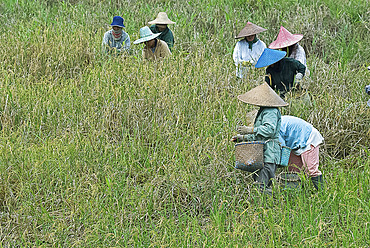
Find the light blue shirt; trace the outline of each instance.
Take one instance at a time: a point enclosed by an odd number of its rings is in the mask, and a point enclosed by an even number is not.
[[[282,116],[281,121],[281,125],[279,135],[279,140],[283,146],[287,146],[294,150],[302,148],[307,146],[307,141],[311,133],[313,126],[309,123],[297,117],[291,116]]]
[[[303,152],[311,149],[310,145],[316,146],[323,142],[323,138],[319,132],[309,123],[297,117],[291,116],[281,116],[281,125],[279,135],[279,139],[280,143],[284,146],[290,147],[295,154],[299,155]]]
[[[104,35],[102,43],[102,50],[106,52],[115,48],[117,53],[118,53],[129,50],[130,46],[130,38],[128,34],[122,30],[122,35],[120,39],[119,40],[115,40],[113,37],[112,30],[108,30]]]

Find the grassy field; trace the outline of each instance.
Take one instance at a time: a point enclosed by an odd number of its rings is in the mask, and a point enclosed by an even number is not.
[[[0,3],[1,38],[0,43],[0,118],[1,122],[0,149],[0,247],[283,247],[370,247],[370,108],[366,106],[367,96],[363,88],[370,83],[370,73],[366,69],[370,62],[370,20],[369,1],[303,0],[250,0],[170,1],[162,0],[112,1],[4,0]],[[282,191],[276,186],[273,198],[256,200],[252,191],[251,175],[234,169],[234,146],[229,140],[238,124],[245,122],[245,114],[254,108],[238,101],[235,97],[263,82],[264,69],[253,70],[246,79],[236,80],[232,54],[235,43],[234,36],[249,20],[269,30],[258,36],[268,45],[274,40],[281,25],[293,33],[305,34],[301,44],[307,52],[307,61],[311,74],[307,81],[311,104],[295,96],[288,96],[289,107],[282,109],[282,113],[300,117],[312,123],[326,139],[321,151],[321,168],[326,180],[326,190],[318,193],[307,179],[302,190]],[[175,45],[172,57],[158,62],[143,61],[141,57],[142,45],[132,45],[133,55],[122,57],[108,57],[100,53],[102,38],[114,15],[122,15],[132,42],[139,37],[139,29],[155,18],[159,11],[165,11],[176,24],[171,26],[175,36]]]

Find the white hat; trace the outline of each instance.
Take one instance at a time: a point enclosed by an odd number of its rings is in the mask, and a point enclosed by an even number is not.
[[[147,26],[140,28],[140,39],[137,40],[132,43],[137,44],[144,42],[154,39],[160,35],[162,33],[155,33],[157,34],[152,33],[152,32],[148,26]]]
[[[174,24],[176,23],[170,20],[165,12],[159,12],[156,19],[147,23],[152,24]]]

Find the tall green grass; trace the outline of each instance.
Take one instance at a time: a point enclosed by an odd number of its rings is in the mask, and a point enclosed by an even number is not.
[[[365,67],[369,60],[369,15],[365,1],[345,1],[340,5],[333,1],[198,1],[55,1],[8,1],[1,2],[0,77],[1,144],[0,149],[0,241],[2,247],[25,246],[170,246],[242,247],[277,246],[345,246],[366,247],[369,243],[369,163],[370,117],[364,87],[370,80]],[[263,82],[264,69],[253,70],[246,79],[237,81],[231,56],[235,43],[234,36],[249,20],[269,30],[259,35],[267,45],[274,40],[281,24],[293,33],[305,34],[301,44],[306,48],[311,75],[307,82],[311,105],[294,96],[288,97],[289,107],[282,109],[283,113],[301,117],[312,123],[325,137],[320,166],[326,179],[327,189],[323,192],[315,192],[307,179],[303,190],[282,192],[277,186],[272,199],[256,199],[253,191],[251,175],[234,169],[233,145],[229,140],[235,133],[235,126],[245,121],[245,113],[253,108],[237,101],[236,96]],[[106,57],[100,53],[101,40],[114,15],[122,15],[132,42],[139,37],[138,30],[160,11],[166,11],[177,24],[172,26],[176,42],[172,57],[155,63],[141,60],[142,45],[132,45],[134,55],[123,57]]]

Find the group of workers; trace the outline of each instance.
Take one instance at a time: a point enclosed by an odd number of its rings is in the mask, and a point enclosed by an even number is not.
[[[310,177],[313,184],[316,189],[322,188],[324,184],[323,176],[319,168],[319,146],[324,139],[317,129],[307,122],[297,117],[291,116],[282,116],[279,107],[284,107],[288,105],[266,82],[237,97],[239,100],[245,103],[251,104],[259,107],[253,126],[237,126],[238,135],[232,137],[232,142],[260,141],[264,142],[263,156],[264,167],[253,173],[253,177],[262,192],[269,192],[271,189],[272,180],[275,176],[276,167],[280,164],[282,146],[286,146],[292,149],[290,153],[288,171],[296,173],[305,173]],[[236,160],[237,168],[241,168],[239,164],[241,162]]]
[[[259,107],[253,126],[237,126],[237,136],[232,137],[232,141],[237,142],[260,141],[264,142],[264,167],[254,172],[253,177],[262,192],[270,192],[272,180],[275,176],[275,172],[280,163],[282,147],[287,145],[291,150],[289,160],[288,171],[294,173],[302,172],[309,176],[315,188],[319,189],[324,186],[323,176],[319,168],[319,146],[323,143],[324,139],[317,129],[307,122],[297,117],[291,116],[282,116],[279,108],[289,105],[283,99],[288,91],[300,88],[300,82],[305,75],[309,75],[306,62],[306,55],[304,50],[298,43],[304,36],[300,34],[293,34],[281,26],[276,39],[267,48],[264,42],[257,38],[257,34],[267,30],[252,23],[248,22],[236,37],[241,40],[237,42],[234,50],[233,57],[236,67],[236,75],[240,78],[245,77],[249,69],[266,67],[265,83],[256,87],[244,94],[237,97],[240,101]],[[243,168],[240,161],[236,161],[236,168]]]
[[[264,42],[259,39],[256,35],[267,30],[252,23],[248,22],[244,28],[239,33],[236,37],[236,39],[242,39],[236,43],[233,54],[233,59],[236,66],[236,75],[240,78],[244,78],[249,70],[253,66],[257,68],[266,67],[266,76],[265,80],[271,87],[279,92],[280,96],[284,97],[285,93],[289,91],[293,88],[300,88],[300,83],[304,75],[309,75],[309,71],[307,68],[305,51],[298,43],[304,36],[300,34],[292,34],[281,25],[277,38],[267,48]]]
[[[174,44],[174,37],[172,31],[168,28],[168,24],[174,24],[176,23],[170,20],[165,12],[160,12],[155,20],[148,22],[151,26],[145,26],[140,29],[140,38],[132,43],[137,44],[144,43],[145,46],[142,52],[143,59],[155,60],[159,58],[163,58],[171,54],[171,50]],[[102,46],[104,52],[118,54],[130,51],[130,36],[123,30],[124,26],[124,19],[120,16],[115,16],[111,24],[112,29],[106,32],[103,37]]]
[[[317,129],[307,122],[297,117],[291,116],[282,116],[279,108],[289,105],[284,100],[285,94],[292,89],[299,88],[302,78],[309,73],[306,62],[306,55],[304,49],[298,43],[304,36],[300,34],[293,34],[281,26],[276,39],[267,48],[264,42],[258,39],[257,35],[267,30],[252,23],[248,22],[235,38],[241,40],[237,42],[232,56],[236,66],[236,74],[238,78],[244,78],[252,67],[259,68],[266,67],[266,82],[239,96],[239,100],[259,107],[253,126],[237,126],[238,135],[231,138],[233,142],[255,141],[264,141],[264,167],[254,172],[253,177],[263,193],[270,189],[272,180],[275,176],[276,169],[279,164],[281,155],[281,147],[286,146],[291,148],[288,171],[293,172],[305,172],[311,179],[315,188],[320,189],[324,184],[323,176],[319,168],[319,147],[324,139]],[[142,53],[143,58],[155,60],[170,55],[174,44],[174,35],[167,25],[176,23],[170,20],[165,12],[160,12],[155,20],[149,22],[150,27],[146,26],[140,29],[140,38],[132,43],[134,44],[145,43]],[[111,24],[112,29],[105,33],[102,44],[104,51],[109,52],[121,53],[130,49],[130,37],[124,30],[123,17],[115,16]]]
[[[275,41],[271,42],[268,49],[264,42],[258,39],[257,35],[267,30],[249,21],[236,37],[241,40],[236,43],[233,54],[233,59],[235,63],[237,77],[242,78],[246,76],[248,70],[253,66],[257,68],[266,67],[266,76],[265,81],[275,90],[279,91],[280,95],[284,98],[285,93],[294,88],[300,88],[300,82],[304,76],[310,74],[307,68],[305,51],[298,43],[304,36],[300,34],[292,34],[282,26]],[[171,51],[174,45],[174,35],[167,25],[176,23],[169,19],[165,12],[160,12],[155,20],[148,22],[151,26],[145,26],[140,29],[140,38],[132,43],[136,44],[145,43],[142,53],[143,58],[154,60],[171,55]],[[124,30],[124,19],[120,16],[115,16],[111,24],[112,28],[104,34],[102,45],[104,51],[119,54],[130,50],[130,37]]]

